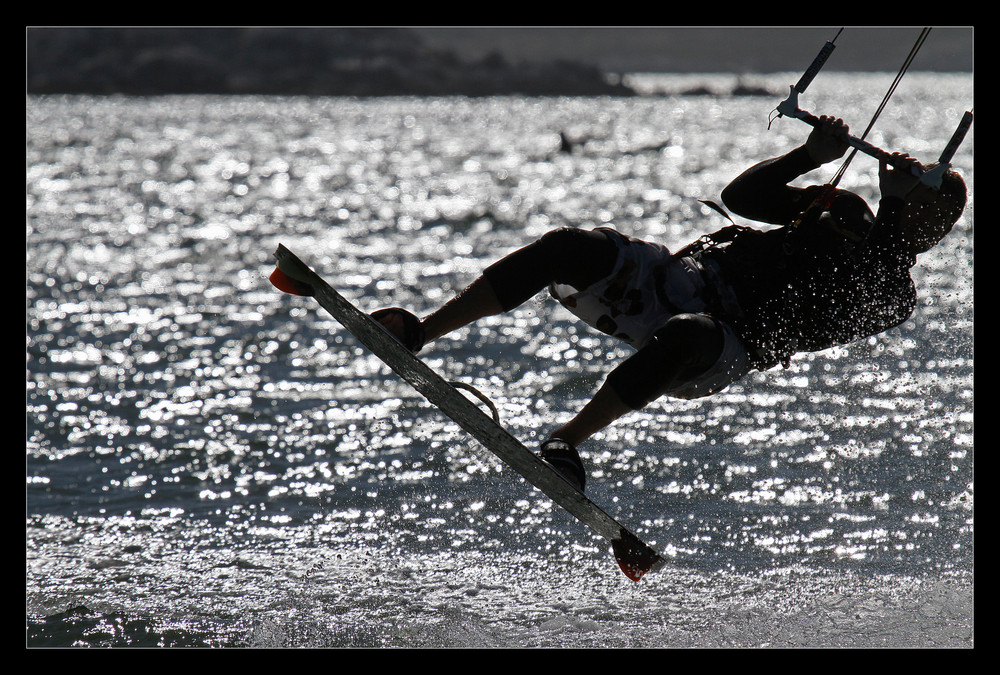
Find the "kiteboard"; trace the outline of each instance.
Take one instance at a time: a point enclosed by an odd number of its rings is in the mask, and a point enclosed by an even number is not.
[[[355,306],[280,243],[275,253],[277,266],[270,279],[277,288],[290,294],[311,296],[367,348],[434,405],[486,448],[549,498],[609,543],[618,564],[625,575],[634,581],[639,581],[643,575],[664,566],[664,558],[632,532],[603,510],[574,485],[527,448],[498,422],[404,346],[375,320]]]

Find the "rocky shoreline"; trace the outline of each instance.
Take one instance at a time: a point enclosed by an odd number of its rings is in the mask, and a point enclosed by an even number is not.
[[[464,60],[450,51],[428,47],[419,35],[406,28],[33,28],[26,30],[26,78],[28,94],[166,95],[171,94],[309,95],[320,96],[453,95],[482,96],[507,95],[630,96],[636,92],[593,66],[563,61],[547,63],[513,63],[495,52],[475,61]]]

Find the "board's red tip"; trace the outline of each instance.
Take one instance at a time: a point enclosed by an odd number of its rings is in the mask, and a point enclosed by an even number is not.
[[[637,582],[648,572],[662,562],[660,556],[638,541],[631,541],[627,537],[611,541],[616,560],[623,573],[632,581]]]
[[[303,296],[313,296],[313,290],[311,286],[303,282],[298,281],[290,277],[276,267],[268,279],[275,287],[284,292],[291,294]]]

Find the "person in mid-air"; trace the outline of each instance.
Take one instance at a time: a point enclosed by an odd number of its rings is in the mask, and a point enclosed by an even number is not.
[[[382,309],[371,315],[415,353],[425,344],[485,316],[511,310],[545,288],[572,313],[591,326],[631,345],[637,351],[612,370],[589,403],[542,442],[539,455],[583,491],[586,473],[576,447],[601,429],[664,395],[688,399],[716,394],[749,372],[786,364],[795,353],[821,350],[886,331],[907,319],[916,307],[916,292],[909,272],[919,254],[929,250],[948,233],[966,207],[966,187],[960,176],[949,168],[937,190],[920,182],[910,168],[923,166],[903,153],[880,163],[879,182],[881,197],[876,215],[859,195],[827,186],[791,187],[796,178],[844,155],[848,128],[841,119],[823,117],[802,147],[751,167],[723,190],[722,200],[730,210],[748,219],[779,226],[765,231],[732,224],[674,254],[660,244],[638,240],[606,227],[589,230],[561,227],[490,265],[469,287],[422,320],[399,308]]]

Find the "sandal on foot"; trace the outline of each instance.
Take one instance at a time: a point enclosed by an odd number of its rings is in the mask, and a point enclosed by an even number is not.
[[[381,323],[382,318],[395,315],[400,317],[403,323],[403,335],[396,335],[390,331],[402,345],[413,353],[417,353],[424,345],[425,336],[421,322],[415,315],[403,309],[394,307],[377,310],[371,314],[372,318]]]
[[[540,458],[554,469],[582,492],[584,491],[586,473],[577,450],[568,442],[558,439],[549,439],[541,444],[541,448],[538,454]]]

